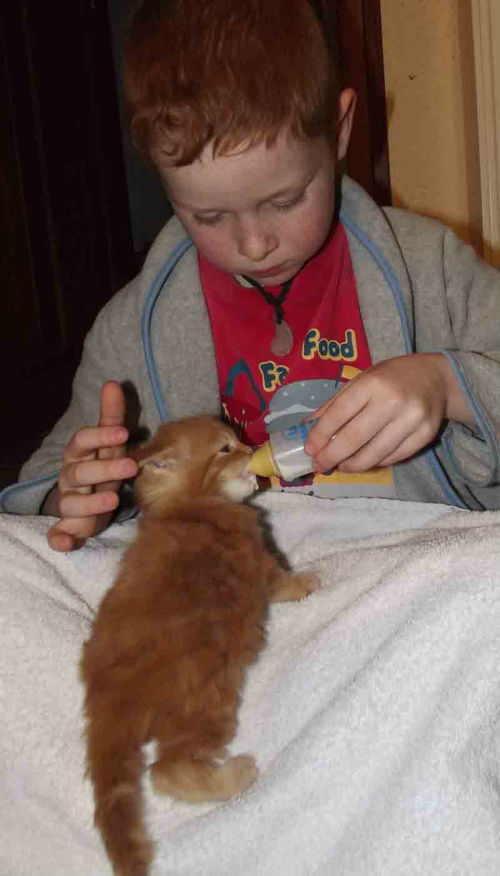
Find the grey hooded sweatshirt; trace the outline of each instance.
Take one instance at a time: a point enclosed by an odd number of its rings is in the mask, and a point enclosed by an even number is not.
[[[393,467],[396,492],[399,499],[443,503],[476,510],[500,508],[499,440],[500,436],[500,273],[482,262],[471,249],[440,223],[394,208],[381,209],[357,184],[345,176],[341,182],[340,219],[347,232],[363,321],[372,363],[413,352],[442,352],[448,357],[476,423],[474,428],[447,421],[432,447]],[[175,216],[164,227],[151,248],[141,273],[103,307],[86,339],[80,365],[75,376],[70,407],[22,469],[19,483],[4,490],[1,499],[2,511],[37,515],[45,497],[57,480],[64,447],[78,428],[98,422],[100,392],[103,382],[112,378],[132,389],[139,405],[139,425],[153,433],[161,421],[199,413],[220,413],[220,401],[212,334],[199,276],[197,253]]]

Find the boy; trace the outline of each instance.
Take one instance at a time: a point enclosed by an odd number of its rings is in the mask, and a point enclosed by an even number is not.
[[[23,484],[4,497],[7,511],[52,514],[60,518],[47,535],[54,550],[71,550],[105,527],[118,505],[119,485],[136,474],[136,464],[126,456],[125,402],[120,383],[131,382],[140,401],[142,425],[153,430],[162,418],[222,410],[252,445],[264,441],[268,431],[299,422],[319,409],[305,449],[313,456],[316,475],[290,487],[325,496],[374,495],[422,501],[445,502],[474,509],[500,508],[499,461],[500,413],[498,337],[500,277],[440,224],[393,209],[382,212],[356,184],[346,179],[336,188],[336,163],[346,155],[356,100],[350,88],[339,93],[336,71],[309,0],[146,0],[133,19],[129,39],[126,76],[134,137],[158,169],[176,214],[157,238],[140,275],[105,306],[87,339],[69,409],[22,471]],[[154,279],[167,262],[165,284]]]

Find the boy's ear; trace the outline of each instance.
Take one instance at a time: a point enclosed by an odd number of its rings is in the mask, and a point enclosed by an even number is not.
[[[337,130],[337,160],[342,160],[347,153],[354,117],[357,100],[356,92],[351,88],[346,88],[341,92],[339,100],[339,114]]]

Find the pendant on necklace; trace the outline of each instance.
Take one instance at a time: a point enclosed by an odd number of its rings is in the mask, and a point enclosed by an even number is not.
[[[283,318],[280,323],[276,322],[276,330],[275,335],[271,343],[271,350],[274,354],[274,355],[282,357],[288,354],[293,349],[294,340],[292,332],[287,322]]]

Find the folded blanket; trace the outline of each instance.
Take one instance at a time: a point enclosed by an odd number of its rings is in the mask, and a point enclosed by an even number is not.
[[[317,568],[323,587],[307,601],[271,606],[267,647],[248,675],[233,752],[253,752],[259,765],[260,778],[248,793],[227,803],[190,806],[153,795],[145,776],[149,826],[157,844],[154,876],[420,876],[497,876],[500,872],[500,785],[498,720],[500,711],[500,513],[458,511],[447,507],[374,499],[325,501],[313,497],[270,494],[258,500],[268,512],[277,542],[297,569]],[[111,872],[93,824],[91,787],[85,776],[78,658],[97,604],[112,581],[122,552],[134,535],[134,522],[116,526],[78,552],[60,555],[49,550],[45,537],[51,519],[0,516],[1,719],[0,872],[6,876],[99,876]]]

